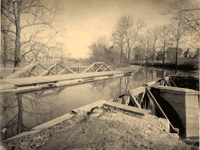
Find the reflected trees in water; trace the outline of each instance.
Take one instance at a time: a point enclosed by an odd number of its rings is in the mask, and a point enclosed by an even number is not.
[[[110,99],[111,98],[115,98],[116,100],[119,96],[121,94],[129,90],[130,90],[131,86],[129,82],[129,77],[131,76],[124,76],[126,77],[122,77],[108,80],[104,80],[91,83],[92,87],[92,91],[98,90],[98,92],[100,92],[105,95],[105,94],[109,94]]]
[[[52,119],[58,115],[58,114],[62,114],[62,110],[61,110],[56,106],[55,102],[59,101],[58,100],[57,96],[51,97],[46,97],[40,98],[35,96],[34,94],[29,93],[27,94],[20,94],[16,95],[12,94],[5,94],[1,95],[0,107],[1,113],[1,119],[3,120],[1,124],[1,130],[5,128],[6,128],[6,132],[5,133],[2,137],[2,139],[6,139],[22,132],[30,130],[33,127]]]

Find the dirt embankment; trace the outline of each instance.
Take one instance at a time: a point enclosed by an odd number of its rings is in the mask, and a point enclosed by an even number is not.
[[[62,122],[48,129],[46,129],[41,132],[31,136],[18,139],[5,143],[9,149],[27,149],[50,150],[94,150],[98,149],[103,150],[123,150],[138,150],[149,149],[168,150],[172,149],[177,150],[186,150],[199,149],[198,146],[188,145],[179,140],[178,134],[168,132],[166,127],[157,117],[149,115],[145,116],[138,116],[128,113],[124,113],[120,111],[113,110],[99,109],[95,109],[92,114],[88,115],[84,114],[79,114],[72,118],[68,120]]]

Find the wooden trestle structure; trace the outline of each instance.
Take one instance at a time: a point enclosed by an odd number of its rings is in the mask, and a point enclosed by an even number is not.
[[[52,66],[48,69],[39,63],[37,63],[31,64],[4,79],[0,80],[0,93],[13,93],[18,94],[20,93],[35,92],[35,96],[40,96],[45,95],[45,90],[50,90],[52,89],[54,93],[59,93],[64,90],[66,86],[70,86],[102,80],[115,78],[125,76],[130,76],[132,72],[133,71],[111,71],[110,67],[108,67],[105,63],[101,62],[97,62],[92,64],[81,73],[74,72],[73,70],[67,67],[62,66],[62,65],[57,63]],[[45,70],[41,73],[41,69],[38,69],[39,67]]]

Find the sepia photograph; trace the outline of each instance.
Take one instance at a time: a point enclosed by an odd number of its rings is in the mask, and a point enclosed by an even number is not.
[[[0,150],[145,150],[149,149],[156,150],[199,150],[199,107],[199,78],[200,24],[200,0],[1,0],[1,38],[0,61]]]

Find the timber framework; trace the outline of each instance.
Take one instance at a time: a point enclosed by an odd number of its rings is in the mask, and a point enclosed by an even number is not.
[[[120,77],[127,76],[129,76],[134,72],[130,71],[112,71],[110,67],[104,63],[102,62],[96,62],[92,64],[82,71],[80,67],[77,67],[76,71],[75,71],[68,67],[66,67],[58,63],[55,64],[48,68],[45,67],[41,64],[37,62],[31,64],[16,72],[15,73],[8,76],[4,79],[0,80],[1,87],[0,88],[0,93],[13,93],[17,94],[21,93],[34,92],[36,97],[37,96],[41,96],[40,97],[45,95],[45,90],[53,90],[53,94],[58,94],[64,90],[67,86],[79,85],[80,84],[92,82]]]

